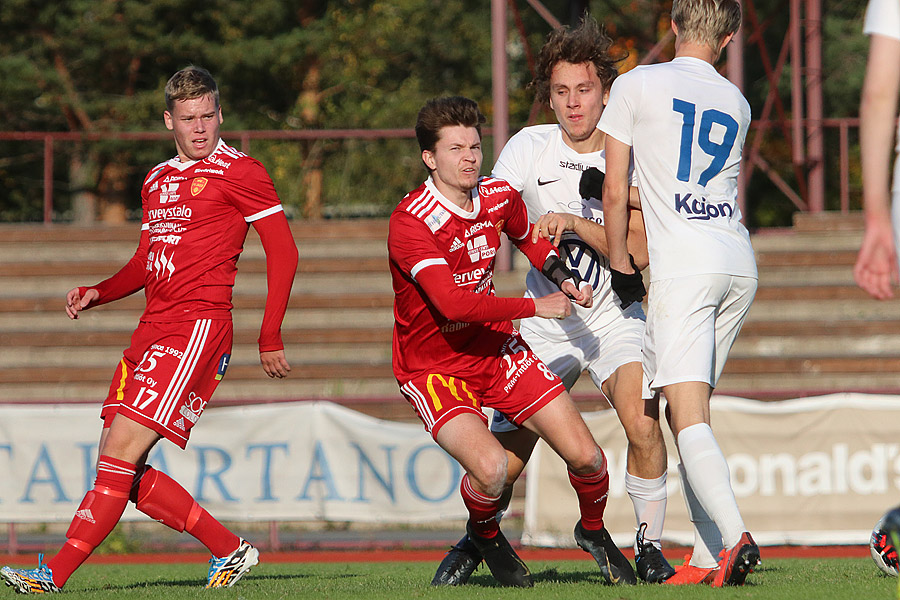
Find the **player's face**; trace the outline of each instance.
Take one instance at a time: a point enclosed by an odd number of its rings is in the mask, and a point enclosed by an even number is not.
[[[550,79],[550,104],[563,131],[564,138],[569,145],[573,146],[589,140],[593,135],[601,135],[596,127],[608,98],[608,95],[601,82],[592,63],[575,64],[566,62],[559,62],[553,68]]]
[[[216,106],[214,98],[209,94],[198,98],[176,101],[172,111],[164,111],[164,120],[167,128],[173,132],[178,153],[182,161],[191,161],[202,160],[211,154],[218,144],[219,138],[219,128],[222,121],[221,107]]]
[[[476,187],[483,159],[480,135],[476,128],[458,125],[441,128],[434,152],[426,150],[422,153],[423,160],[430,169],[436,186],[448,199],[468,198],[470,191]]]

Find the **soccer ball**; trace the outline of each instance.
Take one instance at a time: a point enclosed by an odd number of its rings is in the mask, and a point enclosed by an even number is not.
[[[871,555],[878,568],[884,573],[897,578],[900,567],[898,563],[898,542],[900,542],[900,505],[884,514],[876,524],[871,535],[869,545]]]

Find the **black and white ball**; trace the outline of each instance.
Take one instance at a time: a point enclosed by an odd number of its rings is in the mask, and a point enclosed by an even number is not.
[[[900,505],[884,514],[876,524],[871,534],[869,546],[871,555],[875,563],[882,572],[890,576],[897,577],[899,568],[898,561],[898,542],[900,542]]]

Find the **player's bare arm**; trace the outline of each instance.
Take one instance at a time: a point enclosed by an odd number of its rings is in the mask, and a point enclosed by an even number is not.
[[[69,291],[66,296],[66,313],[70,319],[77,319],[80,311],[85,309],[93,302],[99,298],[99,294],[97,290],[93,288],[88,288],[82,297],[79,291],[78,286]]]
[[[898,268],[890,215],[890,160],[894,138],[894,128],[884,126],[897,114],[897,92],[900,87],[900,71],[896,67],[900,58],[900,41],[887,36],[875,34],[871,36],[870,48],[860,106],[860,131],[863,185],[863,205],[866,225],[863,240],[854,270],[854,277],[858,285],[877,300],[893,298],[892,284],[896,285]]]
[[[608,256],[610,260],[610,268],[625,274],[634,273],[628,254],[627,240],[628,228],[628,209],[629,193],[628,172],[632,147],[608,135],[605,143],[606,157],[606,175],[603,185],[603,195],[604,215],[608,245]]]

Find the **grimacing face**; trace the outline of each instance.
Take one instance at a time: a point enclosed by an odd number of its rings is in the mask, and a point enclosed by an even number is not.
[[[556,116],[558,123],[562,126],[564,137],[569,145],[585,141],[593,135],[609,95],[600,80],[592,63],[575,64],[567,62],[559,62],[554,67],[551,73],[549,85],[550,90],[550,105]]]
[[[483,159],[481,140],[477,128],[460,125],[442,127],[434,151],[425,150],[422,154],[423,160],[432,171],[432,176],[436,186],[449,199],[467,197],[469,192],[476,187]]]
[[[191,99],[176,101],[172,111],[164,111],[164,120],[167,128],[173,132],[178,153],[182,161],[195,161],[204,159],[214,151],[219,141],[219,129],[223,119],[221,109],[216,103],[211,94]]]

